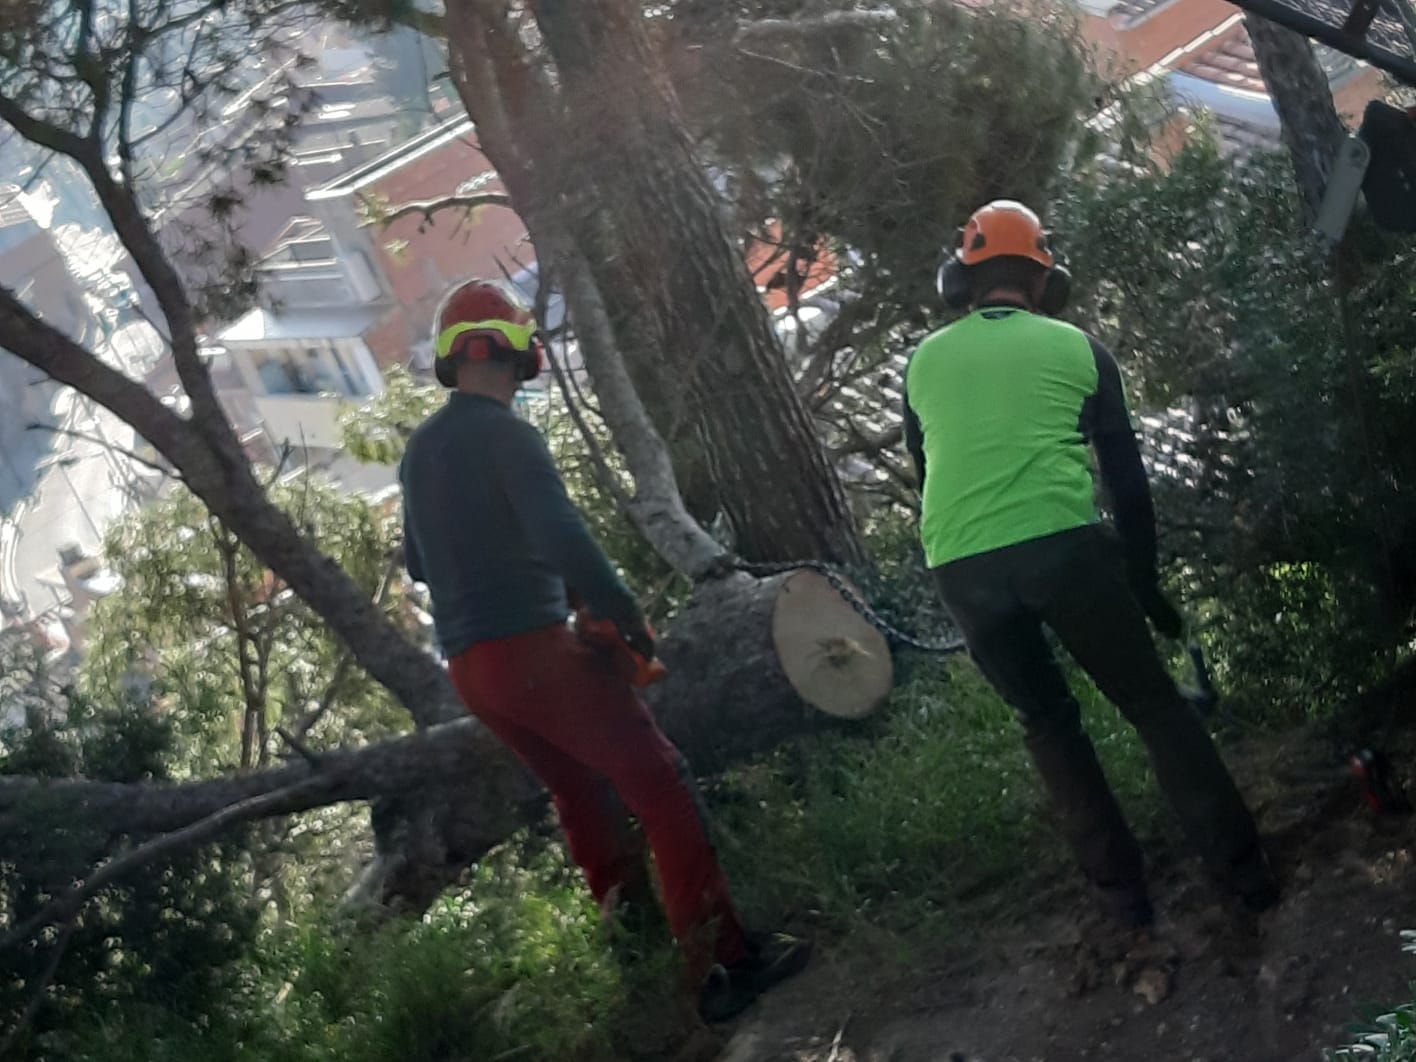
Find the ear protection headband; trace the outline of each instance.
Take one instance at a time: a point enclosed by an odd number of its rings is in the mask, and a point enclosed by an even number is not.
[[[945,252],[936,274],[936,285],[938,293],[949,308],[957,310],[967,309],[972,303],[971,267],[959,259],[957,250],[950,249]],[[1043,285],[1037,304],[1039,311],[1049,316],[1056,316],[1065,308],[1069,299],[1072,281],[1071,275],[1060,255],[1054,252],[1054,264],[1047,268]]]

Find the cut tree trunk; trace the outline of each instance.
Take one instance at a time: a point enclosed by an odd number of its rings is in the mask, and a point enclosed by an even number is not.
[[[740,573],[703,584],[675,622],[661,649],[669,679],[650,690],[649,701],[666,734],[684,751],[696,771],[707,774],[769,749],[825,723],[829,717],[860,718],[875,710],[890,692],[894,667],[886,640],[845,602],[821,575],[807,569],[759,580]]]
[[[285,815],[349,800],[372,800],[379,856],[352,891],[354,898],[397,910],[421,912],[471,864],[545,807],[537,786],[506,750],[481,726],[464,719],[355,750],[340,751],[275,769],[173,785],[0,777],[0,850],[43,880],[64,883],[75,877],[75,860],[91,862],[104,855],[113,836],[145,837],[180,830],[240,802],[281,791],[289,795],[262,808],[261,816]],[[713,773],[829,723],[832,716],[860,717],[880,706],[890,689],[894,669],[885,639],[814,572],[800,571],[759,581],[740,573],[702,584],[661,645],[670,676],[648,692],[652,710],[698,774]]]

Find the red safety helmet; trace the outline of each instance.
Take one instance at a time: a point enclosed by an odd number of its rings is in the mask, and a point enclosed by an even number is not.
[[[474,278],[457,285],[447,293],[435,314],[433,336],[435,374],[439,382],[449,388],[456,386],[457,364],[464,354],[479,358],[502,356],[514,361],[518,379],[524,381],[535,378],[544,366],[544,344],[532,311],[520,294],[507,284]],[[472,344],[467,341],[472,338],[484,338],[488,343]]]

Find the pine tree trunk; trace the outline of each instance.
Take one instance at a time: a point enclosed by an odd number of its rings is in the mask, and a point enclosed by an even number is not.
[[[695,155],[672,89],[650,41],[639,5],[624,0],[540,0],[532,6],[559,73],[559,100],[568,134],[557,157],[575,162],[555,167],[557,209],[586,253],[613,325],[651,313],[653,346],[640,345],[624,351],[635,385],[670,441],[689,439],[706,465],[741,554],[752,559],[811,557],[858,563],[864,556],[841,484],[794,389],[770,319],[724,222],[722,201]]]

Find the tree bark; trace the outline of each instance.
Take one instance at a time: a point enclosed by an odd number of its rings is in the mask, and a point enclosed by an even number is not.
[[[1309,220],[1316,218],[1338,148],[1347,131],[1333,103],[1331,87],[1308,39],[1273,22],[1248,14],[1245,22],[1260,70],[1280,118],[1283,141],[1290,154]]]
[[[577,165],[559,167],[559,207],[578,236],[613,233],[615,253],[592,255],[589,263],[615,322],[617,306],[645,304],[652,312],[657,351],[625,351],[642,357],[628,366],[650,409],[664,410],[699,444],[742,556],[759,560],[814,557],[855,564],[865,559],[841,484],[797,395],[768,314],[725,224],[722,202],[694,151],[665,69],[650,40],[640,5],[627,0],[537,0],[531,6],[560,76],[561,100],[570,134],[561,148]]]

